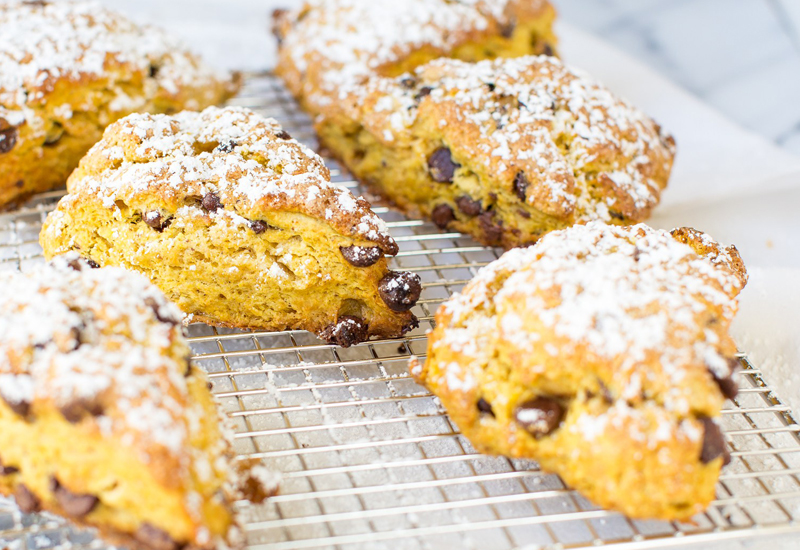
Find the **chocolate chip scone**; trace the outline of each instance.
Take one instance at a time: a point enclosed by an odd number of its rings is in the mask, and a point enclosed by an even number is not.
[[[410,273],[389,271],[386,258],[399,250],[382,220],[373,213],[366,201],[329,182],[329,172],[320,157],[293,139],[276,123],[243,108],[209,108],[201,113],[185,112],[171,117],[163,115],[131,115],[108,128],[102,140],[87,155],[68,181],[68,192],[47,219],[40,237],[47,258],[73,250],[102,266],[116,265],[143,272],[193,319],[215,325],[268,330],[306,329],[331,342],[346,346],[374,336],[396,337],[417,324],[411,310],[422,291],[418,277]]]
[[[511,247],[530,244],[549,231],[597,219],[620,225],[646,220],[668,182],[675,150],[674,141],[649,117],[585,75],[563,65],[558,59],[546,55],[470,63],[447,59],[436,60],[407,75],[393,79],[373,79],[367,85],[351,88],[344,99],[326,108],[315,124],[322,144],[359,179],[412,215],[430,217],[438,226],[467,233],[484,244]]]
[[[26,513],[45,510],[64,515],[79,524],[96,527],[111,542],[135,549],[176,550],[186,547],[204,549],[241,545],[243,535],[234,518],[233,503],[240,498],[263,500],[276,489],[266,468],[235,463],[231,435],[222,425],[204,373],[189,364],[189,350],[179,322],[182,313],[141,275],[116,268],[93,269],[76,255],[68,255],[28,275],[6,272],[0,276],[0,449],[0,493],[14,496],[19,507]]]
[[[424,366],[412,360],[411,374],[439,397],[458,427],[480,452],[537,460],[544,470],[554,472],[597,504],[637,518],[686,519],[705,508],[713,498],[716,480],[729,455],[718,422],[724,400],[735,396],[736,347],[728,332],[737,307],[736,297],[746,282],[746,272],[735,247],[724,248],[702,233],[687,228],[668,232],[641,225],[621,227],[594,222],[549,234],[532,247],[512,250],[485,268],[458,294],[438,310]]]
[[[105,126],[132,112],[176,112],[187,108],[198,109],[224,101],[236,91],[238,83],[228,75],[216,74],[171,36],[155,28],[139,26],[93,2],[74,1],[24,1],[0,4],[0,207],[18,202],[33,194],[62,186],[83,155],[99,140]]]
[[[463,2],[444,0],[307,0],[294,10],[279,10],[275,13],[274,30],[279,42],[277,73],[304,107],[313,114],[338,101],[340,89],[346,84],[357,85],[375,75],[393,77],[409,71],[435,58],[449,57],[470,61],[535,54],[553,54],[556,40],[552,27],[556,12],[547,0],[482,0]]]

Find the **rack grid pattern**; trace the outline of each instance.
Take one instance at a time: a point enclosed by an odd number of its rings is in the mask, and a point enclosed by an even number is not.
[[[550,548],[656,548],[800,532],[800,426],[763,380],[761,372],[742,353],[739,397],[722,412],[734,462],[722,474],[714,504],[690,523],[633,520],[599,509],[565,486],[557,476],[541,472],[534,463],[479,455],[448,418],[437,399],[413,382],[406,369],[410,355],[424,356],[427,332],[438,305],[463,287],[483,265],[497,258],[501,251],[481,246],[458,233],[444,233],[428,222],[410,219],[378,203],[374,210],[386,220],[401,248],[393,267],[418,272],[425,288],[415,311],[422,325],[402,339],[373,341],[346,349],[330,346],[306,332],[243,332],[195,324],[188,328],[195,361],[210,373],[213,389],[236,428],[236,448],[242,457],[259,457],[267,466],[284,473],[280,494],[261,506],[240,503],[250,550],[320,548],[463,549]],[[37,550],[59,547],[104,547],[89,531],[75,530],[62,520],[48,515],[22,515],[10,500],[0,499],[0,549]],[[37,239],[41,224],[63,191],[39,195],[21,210],[0,215],[0,269],[25,270],[43,261]],[[278,119],[293,136],[314,145],[311,124],[273,75],[250,75],[242,93],[234,102]],[[335,182],[365,193],[330,162]]]

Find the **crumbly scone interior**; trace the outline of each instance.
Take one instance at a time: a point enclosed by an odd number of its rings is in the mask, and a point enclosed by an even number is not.
[[[725,397],[719,388],[728,386],[736,347],[727,332],[736,306],[733,298],[744,283],[738,279],[739,256],[717,248],[707,250],[707,268],[691,260],[692,255],[672,245],[675,282],[688,274],[695,286],[686,287],[693,299],[681,302],[674,288],[667,292],[643,282],[629,292],[641,292],[643,297],[627,315],[635,328],[627,336],[614,338],[615,324],[627,322],[614,314],[615,292],[626,293],[624,286],[607,290],[608,316],[584,326],[586,307],[597,295],[581,304],[582,287],[578,277],[571,280],[567,266],[552,286],[525,274],[538,264],[522,250],[514,250],[459,298],[439,311],[425,366],[415,365],[411,373],[438,395],[454,420],[479,451],[534,459],[599,504],[621,510],[632,517],[689,518],[713,499],[715,482],[725,456],[722,448],[704,458],[709,440],[720,434],[710,418],[717,417]],[[643,245],[639,254],[634,251],[649,239],[631,238],[617,244],[638,259],[618,268],[614,248],[606,248],[606,270],[646,268],[667,258],[656,249]],[[520,424],[520,410],[536,401],[559,410],[560,420],[546,433],[532,434]],[[536,258],[551,265],[539,267],[546,272],[569,252],[570,243],[562,243],[562,252],[552,246]],[[696,234],[683,241],[702,254]],[[664,331],[667,323],[662,351],[657,342]],[[597,347],[618,350],[604,355]],[[540,422],[539,410],[527,412]],[[725,268],[712,268],[712,262],[723,264]],[[580,340],[587,333],[590,341]]]
[[[395,79],[373,79],[367,86],[348,90],[347,100],[317,119],[317,130],[324,146],[342,161],[356,176],[410,212],[430,217],[439,225],[468,232],[487,244],[517,245],[535,242],[543,233],[596,218],[615,225],[644,220],[658,202],[671,168],[675,142],[660,127],[630,104],[613,96],[609,91],[547,56],[538,56],[469,65],[444,59],[427,64],[414,74]]]

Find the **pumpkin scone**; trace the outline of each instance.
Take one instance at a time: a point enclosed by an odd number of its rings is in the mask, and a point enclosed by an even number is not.
[[[411,374],[440,398],[451,418],[479,452],[532,459],[600,506],[622,512],[631,517],[684,520],[705,509],[712,500],[721,467],[731,459],[718,421],[725,398],[735,397],[736,346],[728,331],[737,307],[737,295],[746,283],[745,268],[735,248],[724,248],[702,233],[687,228],[668,232],[641,225],[622,227],[593,222],[548,234],[532,247],[512,250],[482,270],[474,280],[438,310],[424,365],[412,360]]]
[[[131,548],[152,550],[207,549],[242,546],[243,536],[234,514],[234,501],[244,498],[260,501],[276,491],[275,478],[264,466],[235,461],[231,432],[225,427],[210,392],[205,373],[189,364],[189,350],[179,322],[182,313],[142,276],[117,268],[94,269],[76,255],[67,255],[29,274],[0,273],[0,457],[0,494],[13,495],[23,512],[51,511],[82,525],[96,527],[110,542]]]
[[[234,94],[238,87],[238,78],[216,73],[183,47],[175,38],[159,29],[138,25],[94,2],[68,1],[16,1],[0,4],[0,207],[18,203],[33,194],[62,186],[83,155],[100,139],[104,128],[115,120],[134,112],[176,112],[187,108],[198,109],[221,102]]]
[[[326,107],[315,123],[322,145],[343,163],[356,177],[412,215],[431,218],[439,227],[468,233],[482,243],[508,248],[530,244],[549,231],[597,219],[616,224],[631,224],[647,219],[667,184],[675,151],[674,141],[652,119],[587,76],[548,56],[530,56],[469,63],[450,59],[435,60],[417,69],[414,73],[392,79],[376,78],[363,85],[350,87],[339,101]]]
[[[306,0],[296,9],[275,11],[273,29],[279,43],[276,72],[305,109],[315,114],[339,100],[341,88],[347,84],[358,85],[373,76],[396,77],[438,57],[450,57],[472,62],[485,59],[536,54],[554,54],[556,39],[552,27],[556,14],[551,4],[545,0],[482,0],[463,2],[443,0]]]
[[[137,114],[113,124],[68,180],[68,192],[47,219],[39,238],[47,258],[73,250],[102,266],[122,266],[143,273],[193,319],[215,325],[268,330],[308,329],[332,343],[348,346],[373,336],[396,337],[417,324],[411,310],[422,292],[418,275],[389,271],[386,258],[399,250],[382,220],[373,213],[366,201],[329,182],[329,172],[320,157],[293,139],[274,121],[242,108],[211,108],[200,113],[184,112],[174,116]]]

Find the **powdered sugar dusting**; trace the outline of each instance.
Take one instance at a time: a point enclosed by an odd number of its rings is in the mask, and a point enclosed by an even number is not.
[[[69,194],[64,201],[81,194],[96,197],[108,208],[114,208],[118,200],[128,204],[148,202],[154,195],[182,205],[175,209],[175,224],[194,217],[226,217],[246,225],[268,210],[294,211],[325,219],[341,233],[376,242],[389,254],[396,252],[396,246],[384,222],[372,212],[365,200],[353,196],[347,189],[330,183],[329,172],[320,157],[285,133],[275,120],[264,118],[246,109],[233,107],[221,108],[211,107],[199,113],[186,111],[173,116],[140,114],[131,115],[110,126],[101,141],[95,145],[68,183]],[[199,199],[211,193],[220,199],[221,207],[212,211],[186,199]]]

